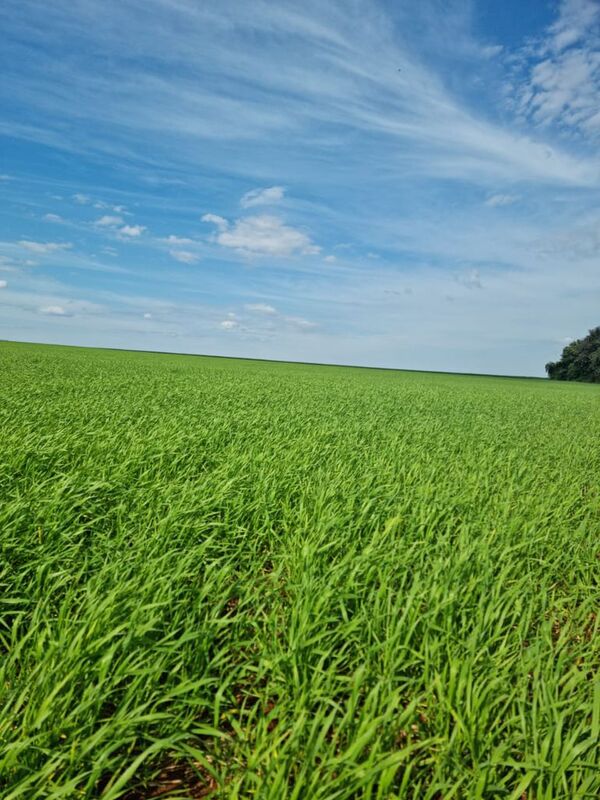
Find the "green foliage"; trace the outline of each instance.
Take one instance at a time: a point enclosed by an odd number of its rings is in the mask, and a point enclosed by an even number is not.
[[[596,383],[600,383],[600,326],[589,331],[586,337],[572,342],[564,348],[559,361],[546,363],[546,371],[550,379],[561,380],[580,381]]]
[[[6,344],[0,344],[0,586],[0,796],[5,800],[84,798],[200,797],[290,800],[501,798],[547,800],[600,796],[600,722],[598,574],[600,395],[595,387],[538,381],[417,374]]]

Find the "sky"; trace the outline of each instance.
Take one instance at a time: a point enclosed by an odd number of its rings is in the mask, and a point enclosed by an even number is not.
[[[565,344],[600,323],[600,0],[302,0],[220,0],[52,0],[2,0],[0,16],[0,339],[415,369],[543,376],[545,363],[558,357]]]

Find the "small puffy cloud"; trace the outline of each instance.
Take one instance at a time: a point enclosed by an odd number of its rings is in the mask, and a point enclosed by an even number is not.
[[[245,309],[251,312],[256,313],[268,315],[275,315],[279,312],[272,306],[268,304],[262,303],[255,303],[253,304],[246,304]]]
[[[2,289],[7,288],[8,284],[9,283],[5,280],[0,280],[0,289]]]
[[[81,205],[87,205],[92,202],[92,198],[87,195],[81,193],[77,193],[72,196],[75,202]]]
[[[220,322],[220,328],[224,330],[231,330],[235,329],[238,325],[238,323],[233,319],[227,319]]]
[[[48,213],[43,216],[43,220],[47,222],[56,223],[64,223],[64,219],[59,215],[52,213]]]
[[[111,227],[121,225],[124,221],[121,216],[111,215],[104,215],[94,222],[95,225],[101,227]]]
[[[117,214],[127,214],[126,206],[122,205],[113,205],[113,204],[98,200],[98,201],[93,202],[93,207],[97,209],[104,209],[109,210]],[[88,198],[88,202],[91,202],[91,198]]]
[[[73,246],[71,243],[40,242],[26,240],[21,240],[17,243],[22,247],[37,254],[45,254],[57,251],[69,249]]]
[[[325,263],[326,262],[329,263],[333,263],[337,260],[335,255],[329,255],[324,258]]]
[[[271,187],[254,189],[244,194],[240,201],[240,205],[244,208],[248,208],[263,205],[271,205],[279,202],[284,198],[285,189],[281,186],[273,186]]]
[[[51,305],[43,307],[39,309],[40,313],[48,315],[61,316],[66,316],[66,311],[62,306],[56,305]]]
[[[177,250],[171,250],[170,254],[172,258],[182,263],[189,264],[195,263],[199,260],[199,256],[194,253],[189,251]]]
[[[146,229],[146,227],[141,225],[125,225],[119,229],[119,235],[127,237],[139,237]]]
[[[298,254],[305,255],[312,255],[320,253],[320,248],[314,244],[306,234],[299,230],[285,224],[279,217],[270,215],[259,215],[238,219],[232,227],[228,226],[225,220],[217,218],[223,222],[218,223],[213,219],[204,221],[211,221],[219,228],[214,240],[221,246],[233,249],[239,253],[251,256],[261,256],[286,257]]]
[[[143,318],[147,320],[152,319],[152,314],[149,312],[147,312],[143,314]]]
[[[183,246],[193,244],[193,240],[188,238],[180,237],[174,235],[170,235],[161,240],[171,245],[178,246]]]
[[[203,222],[215,224],[219,230],[223,231],[227,229],[229,224],[226,219],[220,216],[210,213],[202,215],[201,219]]]
[[[518,201],[519,197],[515,195],[505,194],[496,194],[492,195],[485,200],[484,204],[489,207],[498,207],[511,205]]]

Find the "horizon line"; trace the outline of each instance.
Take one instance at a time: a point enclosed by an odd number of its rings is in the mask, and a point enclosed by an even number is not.
[[[203,353],[190,353],[175,351],[150,350],[122,347],[112,347],[87,345],[64,344],[53,342],[42,342],[23,340],[17,340],[0,338],[0,343],[4,342],[14,344],[32,345],[90,350],[106,350],[112,352],[144,353],[158,355],[187,356],[195,358],[215,358],[219,359],[279,364],[287,364],[324,367],[334,367],[346,369],[353,369],[376,370],[391,372],[403,372],[423,374],[452,375],[467,377],[481,377],[549,381],[548,376],[514,375],[508,375],[493,373],[458,372],[439,370],[411,369],[399,367],[391,367],[364,365],[343,364],[339,363],[276,359],[244,356],[233,356]]]

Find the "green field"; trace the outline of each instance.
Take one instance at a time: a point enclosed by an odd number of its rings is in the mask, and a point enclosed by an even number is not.
[[[544,381],[369,370],[0,343],[0,798],[114,798],[187,797],[329,800],[340,798],[501,798],[551,800],[600,796],[599,574],[600,566],[600,388]]]

